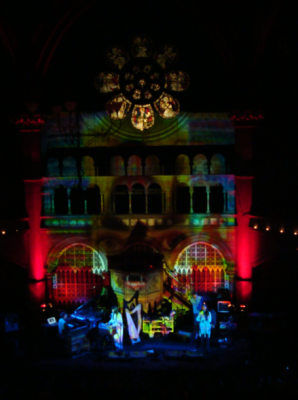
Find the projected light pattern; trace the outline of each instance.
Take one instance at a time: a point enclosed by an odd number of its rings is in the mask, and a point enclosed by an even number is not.
[[[104,262],[99,253],[87,245],[76,243],[67,247],[60,252],[53,261],[51,266],[53,274],[53,295],[56,303],[76,302],[82,302],[87,300],[97,293],[99,293],[103,285],[102,278],[101,276],[106,270]]]
[[[178,100],[164,90],[174,92],[180,92],[186,90],[189,85],[189,77],[185,72],[177,70],[170,71],[165,74],[166,70],[173,67],[178,58],[178,52],[173,46],[167,45],[163,47],[155,53],[153,59],[149,58],[152,52],[152,44],[150,39],[144,35],[137,35],[132,42],[132,58],[122,49],[116,46],[113,47],[107,51],[107,58],[110,65],[116,69],[119,73],[107,72],[109,73],[102,72],[96,77],[95,86],[101,93],[110,93],[118,90],[123,92],[108,101],[106,107],[109,117],[114,120],[123,120],[130,110],[132,104],[134,105],[132,115],[131,122],[134,128],[141,131],[147,130],[153,126],[155,121],[152,104],[161,117],[165,119],[173,119],[178,115],[180,108]]]
[[[219,264],[199,266],[194,263],[188,273],[181,270],[177,275],[179,284],[173,283],[173,289],[186,296],[191,289],[203,291],[230,285],[227,273],[232,276],[235,272],[234,247],[236,233],[234,160],[231,154],[235,142],[233,125],[226,114],[203,113],[199,114],[178,113],[174,122],[166,117],[177,110],[174,97],[161,90],[158,98],[151,98],[142,104],[146,110],[143,115],[135,114],[135,124],[151,124],[147,108],[155,119],[151,129],[143,136],[132,126],[129,118],[122,118],[122,112],[127,115],[136,111],[135,102],[131,102],[131,109],[121,108],[124,96],[122,88],[110,100],[115,110],[113,125],[116,129],[112,137],[100,135],[111,128],[110,118],[98,113],[84,113],[79,116],[77,130],[68,131],[60,126],[69,122],[71,127],[76,122],[73,114],[49,118],[42,139],[44,170],[48,176],[41,179],[38,195],[43,202],[43,207],[33,208],[39,213],[40,208],[44,214],[36,220],[36,236],[31,247],[36,274],[41,280],[45,273],[53,279],[53,299],[57,303],[82,301],[93,296],[109,279],[100,279],[107,271],[111,255],[123,252],[123,244],[128,242],[134,232],[141,242],[147,240],[164,258],[172,271],[178,258],[189,245],[188,239],[217,247],[227,262],[227,267]],[[81,255],[74,247],[74,257],[69,265],[61,262],[68,255],[66,248],[82,239],[92,250],[95,242],[105,267],[99,275],[94,273],[88,256],[79,263]],[[161,65],[159,72],[153,69],[141,48],[137,58],[147,74],[158,82],[165,76]],[[114,84],[106,74],[98,82],[104,92]],[[121,60],[116,74],[121,83],[122,71],[130,61]],[[127,85],[134,83],[131,76],[139,73],[136,68],[126,75]],[[174,73],[173,78],[167,78],[167,85],[173,84],[179,89],[177,78]],[[153,108],[158,106],[164,114],[164,119],[154,115]],[[147,83],[146,78],[140,78],[138,89],[142,91]],[[220,199],[221,209],[213,208],[216,195]],[[146,231],[146,239],[142,240],[138,229]],[[118,95],[121,101],[112,101]],[[181,198],[186,209],[181,208]],[[35,201],[29,207],[35,207]],[[195,151],[195,146],[202,146]]]
[[[42,138],[42,150],[43,154],[52,149],[75,148],[79,145],[82,148],[107,147],[113,144],[113,146],[121,146],[126,142],[130,140],[156,147],[163,146],[192,145],[235,145],[235,131],[234,126],[227,113],[199,113],[193,114],[180,112],[175,119],[155,118],[154,125],[146,133],[146,135],[140,135],[139,131],[135,129],[128,118],[120,120],[113,120],[113,127],[111,127],[111,121],[106,112],[81,113],[78,123],[78,129],[81,135],[61,132],[61,126],[67,128],[70,118],[71,124],[75,123],[72,116],[63,112],[59,114],[59,119],[52,117],[48,117],[47,125]]]
[[[200,242],[186,247],[179,255],[173,270],[176,272],[178,282],[173,278],[172,283],[176,289],[176,290],[185,294],[187,290],[205,292],[215,291],[219,288],[229,288],[229,280],[225,270],[227,266],[224,258],[219,251],[209,244]]]
[[[197,214],[224,213],[232,215],[235,211],[235,184],[233,175],[177,175],[161,176],[143,175],[142,162],[140,156],[132,156],[128,159],[127,176],[120,176],[121,171],[112,177],[83,177],[81,181],[81,190],[77,192],[77,181],[72,178],[44,178],[44,194],[43,199],[45,216],[56,215],[62,216],[66,214],[73,215],[91,214],[95,215],[108,213],[121,214],[126,213],[118,210],[117,205],[119,201],[126,206],[127,213],[137,213],[131,205],[130,195],[134,192],[133,187],[137,184],[141,185],[144,196],[139,198],[139,203],[143,203],[146,213],[156,213],[155,208],[151,204],[150,196],[154,194],[151,189],[157,184],[158,192],[162,194],[162,212],[174,215],[178,213]],[[49,219],[44,223],[48,226],[56,226],[60,223],[70,226],[89,225],[86,221],[78,216],[70,218],[68,222],[59,218]],[[56,208],[58,201],[64,201],[64,208]],[[218,224],[217,218],[213,217],[211,223]],[[107,198],[111,199],[109,208],[105,202]],[[188,200],[184,197],[187,190]],[[64,194],[63,200],[60,193]],[[180,208],[182,203],[184,208]],[[120,206],[119,210],[124,209]],[[121,188],[120,192],[117,188]]]

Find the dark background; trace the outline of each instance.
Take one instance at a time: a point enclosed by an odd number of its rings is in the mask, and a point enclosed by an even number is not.
[[[117,44],[129,50],[132,37],[139,33],[147,34],[153,40],[153,49],[157,49],[165,43],[173,44],[178,48],[180,56],[176,66],[189,73],[191,80],[190,89],[178,95],[182,111],[197,112],[260,112],[265,116],[255,133],[254,144],[254,188],[252,214],[273,216],[279,218],[294,220],[298,217],[298,198],[297,119],[296,74],[297,66],[295,59],[297,47],[294,2],[286,1],[216,1],[170,0],[144,2],[134,1],[77,1],[59,0],[29,1],[18,4],[4,0],[0,6],[0,98],[1,102],[0,163],[1,188],[0,193],[0,219],[26,216],[23,189],[21,139],[13,124],[14,116],[26,111],[26,102],[38,102],[38,112],[46,113],[51,111],[52,106],[75,100],[83,111],[103,109],[107,97],[98,94],[94,87],[94,77],[100,71],[110,69],[105,59],[105,50],[111,46]]]

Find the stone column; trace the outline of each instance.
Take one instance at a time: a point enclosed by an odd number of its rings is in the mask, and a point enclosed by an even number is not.
[[[69,188],[67,188],[67,192],[68,204],[68,213],[70,216],[71,212],[71,201],[70,197],[71,189]]]
[[[83,192],[85,192],[84,199],[84,214],[88,214],[87,203],[86,195],[86,191]]]
[[[235,190],[231,190],[227,191],[227,212],[232,214],[235,213]]]
[[[173,211],[175,213],[177,213],[177,194],[176,189],[174,193],[173,191],[173,204],[174,202],[173,207],[174,208]]]
[[[190,213],[193,214],[193,188],[190,188],[189,192],[190,190]]]
[[[206,212],[209,213],[210,213],[210,187],[206,187],[207,199],[207,208]]]
[[[226,213],[227,211],[227,192],[228,191],[224,190],[223,191],[224,205],[223,212]]]
[[[132,214],[132,205],[131,202],[132,204],[131,199],[132,193],[133,192],[129,191],[129,214]]]
[[[44,190],[43,194],[44,212],[45,215],[52,215],[55,213],[54,204],[54,192],[53,188],[45,187]]]
[[[104,194],[102,193],[100,193],[100,197],[101,207],[101,213],[104,213]]]
[[[115,195],[113,192],[111,196],[112,196],[112,213],[115,214]]]
[[[166,191],[165,194],[165,207],[164,212],[168,214],[169,214],[173,213],[172,200],[172,192],[170,191]]]
[[[51,214],[55,214],[55,188],[51,188],[48,190],[50,190],[50,194],[51,210]]]
[[[145,194],[145,213],[148,214],[148,192],[146,189]]]
[[[112,199],[113,193],[110,193],[106,187],[105,189],[101,195],[102,196],[101,199],[102,211],[104,214],[108,214],[112,212]]]

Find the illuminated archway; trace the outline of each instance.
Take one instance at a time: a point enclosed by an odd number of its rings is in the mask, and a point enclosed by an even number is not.
[[[178,256],[178,257],[174,266],[174,270],[177,276],[177,281],[174,280],[174,285],[176,290],[186,294],[187,291],[208,292],[216,291],[221,288],[229,288],[229,278],[226,270],[227,266],[225,259],[219,250],[207,243],[203,242],[195,242],[183,249]]]
[[[80,243],[73,243],[58,253],[54,262],[55,267],[53,277],[53,292],[54,302],[64,304],[81,303],[86,301],[101,291],[103,286],[102,275],[107,269],[106,264],[102,256],[96,251],[88,245]]]

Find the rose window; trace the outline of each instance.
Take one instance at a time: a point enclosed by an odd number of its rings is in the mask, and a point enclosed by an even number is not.
[[[130,112],[132,125],[137,129],[142,131],[151,128],[154,124],[154,108],[163,119],[171,119],[177,116],[180,109],[180,105],[178,101],[174,96],[174,92],[178,92],[186,90],[189,85],[189,76],[185,72],[171,69],[179,57],[177,51],[173,46],[168,45],[164,46],[151,57],[152,53],[152,47],[150,39],[146,35],[141,35],[134,38],[132,42],[131,56],[124,50],[118,47],[113,47],[107,51],[107,60],[111,66],[116,71],[110,72],[102,72],[96,77],[95,84],[96,88],[102,93],[116,93],[106,104],[106,109],[110,118],[114,120],[123,120]]]

